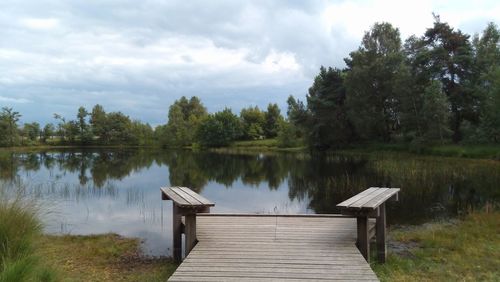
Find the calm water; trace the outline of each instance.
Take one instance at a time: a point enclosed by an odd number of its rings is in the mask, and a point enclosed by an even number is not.
[[[413,224],[425,222],[432,219],[452,217],[469,210],[480,208],[486,203],[498,203],[500,199],[500,162],[492,161],[426,157],[391,154],[310,156],[306,154],[213,153],[209,152],[143,150],[106,150],[87,149],[77,150],[40,151],[31,153],[0,152],[0,181],[4,184],[2,189],[19,189],[19,183],[25,192],[35,196],[47,207],[43,216],[47,233],[85,234],[113,232],[126,236],[132,236],[144,239],[144,250],[153,255],[169,255],[171,244],[171,202],[161,200],[159,187],[171,185],[190,187],[216,203],[214,212],[299,213],[336,213],[335,204],[371,186],[398,187],[402,189],[399,202],[389,204],[388,221],[392,224]]]

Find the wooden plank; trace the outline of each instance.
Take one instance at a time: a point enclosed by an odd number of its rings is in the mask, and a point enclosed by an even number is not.
[[[171,187],[170,189],[180,197],[182,198],[189,203],[190,206],[195,206],[204,205],[194,197],[191,196],[178,187]]]
[[[167,281],[192,281],[215,282],[235,281],[244,282],[255,282],[256,280],[255,278],[241,277],[236,278],[228,277],[219,277],[215,276],[211,277],[181,276],[180,277],[174,276]],[[354,279],[342,278],[331,278],[325,280],[328,281],[378,281],[377,279],[371,278],[358,278]],[[289,282],[296,281],[294,282],[301,281],[305,280],[300,278],[299,279],[289,278],[284,279],[268,278],[259,278],[258,281],[261,282],[291,281]],[[325,281],[324,279],[309,279],[306,281]]]
[[[177,277],[183,276],[192,277],[216,277],[247,278],[267,278],[284,279],[288,278],[301,279],[322,279],[326,280],[338,278],[346,278],[357,279],[368,276],[365,274],[360,274],[352,272],[347,274],[343,273],[309,273],[289,272],[285,273],[271,272],[242,272],[234,271],[222,272],[200,271],[196,271],[194,272],[185,273],[181,272],[175,272],[174,276]],[[372,279],[376,279],[374,276]]]
[[[349,281],[377,281],[377,278],[355,245],[356,224],[353,218],[332,217],[319,218],[299,217],[295,218],[291,216],[279,217],[253,216],[249,217],[239,216],[197,216],[197,236],[199,241],[176,271],[169,281],[314,281],[336,280]],[[374,224],[367,219],[366,223],[367,229]]]
[[[367,189],[358,194],[357,194],[350,198],[338,204],[337,203],[337,207],[348,207],[353,203],[362,198],[372,193],[378,189],[378,187],[371,187]]]
[[[318,218],[352,218],[354,217],[345,216],[338,214],[278,214],[280,215],[272,214],[250,214],[252,215],[241,213],[218,213],[214,214],[201,214],[198,216],[209,217],[242,217],[246,218],[250,217],[254,218],[258,218],[273,217],[271,218],[280,217],[287,217],[295,219],[298,218],[313,218],[311,219]]]
[[[190,203],[176,193],[171,190],[171,188],[163,187],[165,188],[160,188],[161,190],[167,198],[173,201],[174,201],[175,204],[182,206],[186,206],[190,205]]]
[[[195,198],[202,204],[208,206],[215,206],[215,204],[207,199],[188,188],[186,187],[177,187],[180,189],[185,193]]]
[[[182,235],[181,231],[182,227],[181,215],[179,214],[178,209],[179,209],[177,205],[173,205],[173,217],[172,221],[173,225],[172,227],[173,233],[173,254],[174,260],[179,263],[182,259]]]
[[[384,191],[385,192],[381,194],[369,201],[363,205],[363,208],[371,208],[373,209],[379,206],[386,201],[391,198],[401,190],[398,188],[389,188],[388,190]]]
[[[349,209],[359,209],[361,208],[368,202],[379,195],[382,194],[390,188],[378,188],[378,189],[366,196],[360,199],[359,199],[348,206]]]

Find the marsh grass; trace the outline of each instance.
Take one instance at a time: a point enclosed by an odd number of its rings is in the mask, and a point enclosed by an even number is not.
[[[169,276],[174,272],[177,266],[170,258],[158,257],[149,257],[143,256],[140,250],[140,240],[136,238],[127,238],[114,234],[102,234],[85,236],[71,235],[58,236],[50,235],[44,236],[40,241],[40,253],[46,260],[47,264],[58,268],[60,276],[64,277],[64,281],[166,281]]]
[[[10,195],[4,187],[0,187],[0,281],[54,281],[56,276],[55,272],[43,264],[40,257],[36,255],[36,240],[41,236],[42,228],[41,224],[37,216],[38,209],[34,202],[24,197],[20,194]]]
[[[386,264],[376,264],[372,265],[379,278],[383,281],[500,281],[500,212],[488,208],[489,211],[475,212],[468,215],[462,220],[452,222],[432,223],[408,230],[394,231],[392,236],[397,244],[408,245],[412,246],[406,254],[395,254],[390,252]]]

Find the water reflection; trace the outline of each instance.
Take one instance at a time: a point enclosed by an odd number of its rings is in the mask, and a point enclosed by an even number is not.
[[[0,181],[14,189],[20,185],[29,193],[39,198],[48,200],[57,212],[47,217],[48,231],[81,234],[113,232],[128,236],[138,236],[146,239],[146,248],[154,254],[168,254],[170,227],[170,203],[161,201],[158,187],[166,185],[179,185],[191,187],[217,203],[214,211],[227,212],[249,212],[272,213],[276,209],[281,213],[338,213],[335,204],[370,186],[402,187],[400,202],[389,205],[389,223],[422,223],[432,218],[452,216],[499,199],[500,163],[493,161],[422,157],[411,157],[407,155],[332,155],[233,153],[195,152],[182,150],[168,151],[131,149],[123,150],[109,150],[87,149],[82,150],[50,150],[20,153],[0,152]]]

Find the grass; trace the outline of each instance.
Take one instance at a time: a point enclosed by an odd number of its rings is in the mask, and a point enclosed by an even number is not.
[[[471,145],[462,145],[452,144],[440,145],[424,146],[417,148],[413,148],[409,143],[384,143],[370,142],[372,143],[354,144],[349,148],[341,150],[343,152],[361,152],[365,153],[380,152],[405,152],[422,155],[467,158],[490,159],[500,160],[500,145],[487,145],[483,144]]]
[[[42,228],[38,219],[36,206],[31,202],[19,197],[7,197],[5,190],[0,189],[0,282],[15,281],[55,281],[55,272],[49,267],[45,265],[41,257],[36,254],[36,240],[41,234]]]
[[[246,147],[244,148],[251,147],[256,147],[263,148],[261,147],[268,148],[277,148],[278,144],[277,140],[275,139],[263,139],[261,140],[254,140],[238,141],[234,142],[231,146],[232,147]]]
[[[140,251],[140,241],[135,238],[125,238],[115,234],[104,234],[102,235],[76,236],[51,236],[47,235],[41,238],[39,242],[39,254],[46,258],[47,264],[58,269],[58,276],[62,277],[61,281],[166,281],[169,276],[176,270],[177,265],[167,258],[152,258],[144,257]]]
[[[133,238],[124,238],[114,234],[82,236],[51,236],[42,234],[42,226],[38,217],[40,210],[36,202],[20,192],[11,191],[7,186],[0,185],[0,282],[23,281],[38,281],[42,282],[59,281],[165,281],[173,272],[177,265],[167,258],[153,258],[144,256],[141,252],[139,239]],[[23,191],[20,185],[18,190]]]
[[[411,246],[407,251],[394,254],[390,252],[386,264],[374,264],[373,267],[379,278],[383,281],[500,281],[500,212],[488,212],[473,213],[467,216],[461,221],[450,223],[435,223],[404,231],[395,231],[392,236],[396,244]]]

